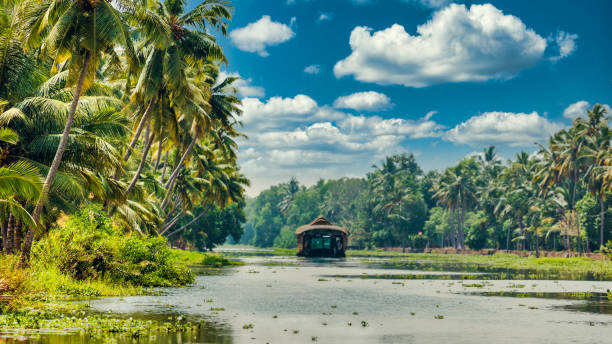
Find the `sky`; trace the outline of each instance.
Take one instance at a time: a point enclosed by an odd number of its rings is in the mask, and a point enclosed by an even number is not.
[[[492,144],[497,147],[502,158],[509,159],[522,150],[532,153],[537,149],[535,142],[545,143],[550,134],[567,127],[595,103],[612,104],[612,33],[608,18],[612,10],[612,1],[517,0],[482,1],[413,0],[233,0],[234,14],[228,35],[218,39],[229,61],[223,73],[242,77],[237,86],[243,102],[242,129],[249,137],[240,141],[239,162],[243,172],[252,182],[246,194],[254,196],[264,189],[294,177],[307,186],[321,178],[362,177],[387,155],[402,153],[414,154],[423,170],[444,169]]]

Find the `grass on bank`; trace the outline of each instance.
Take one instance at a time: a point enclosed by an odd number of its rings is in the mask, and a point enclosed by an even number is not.
[[[506,273],[507,278],[512,279],[514,274],[520,274],[519,278],[533,279],[537,278],[542,279],[596,280],[612,281],[612,261],[604,259],[594,259],[586,257],[546,257],[536,258],[535,256],[523,257],[517,255],[497,253],[492,255],[460,254],[405,253],[392,252],[348,250],[347,256],[366,258],[385,257],[390,258],[382,264],[388,267],[418,269],[428,271],[440,270],[464,272],[491,272]]]
[[[219,253],[205,252],[207,253],[196,251],[177,249],[172,249],[172,254],[175,260],[189,266],[207,267],[218,268],[226,266],[237,266],[244,265],[244,263],[240,261],[228,259],[223,255]]]

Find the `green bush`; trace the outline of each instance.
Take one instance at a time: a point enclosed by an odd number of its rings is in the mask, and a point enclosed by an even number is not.
[[[612,259],[612,240],[609,240],[605,245],[601,247],[601,252],[607,255],[608,257],[608,258]]]
[[[109,278],[117,282],[128,282],[134,285],[152,287],[180,286],[194,282],[194,275],[188,268],[176,262],[166,244],[166,239],[162,237],[153,237],[125,234],[120,229],[113,227],[111,220],[99,205],[91,205],[82,209],[67,220],[65,224],[54,229],[43,239],[36,243],[33,249],[34,260],[39,264],[57,267],[61,272],[78,280],[90,280],[104,278]]]

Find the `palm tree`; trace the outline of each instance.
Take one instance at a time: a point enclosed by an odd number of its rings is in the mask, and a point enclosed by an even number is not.
[[[70,132],[81,94],[92,85],[101,53],[115,54],[113,49],[118,46],[123,46],[128,56],[133,57],[133,49],[128,28],[122,19],[122,15],[112,6],[108,0],[79,1],[51,0],[42,4],[42,9],[26,39],[28,48],[38,48],[43,41],[43,52],[55,57],[54,68],[56,69],[63,63],[68,62],[68,85],[75,85],[75,89],[70,107],[66,117],[64,129],[54,157],[44,182],[40,195],[33,212],[33,219],[38,222],[52,184],[59,167],[68,142]],[[31,228],[27,233],[21,259],[23,265],[27,264],[35,230]]]
[[[278,205],[281,212],[286,215],[294,201],[295,195],[300,189],[299,183],[295,177],[292,177],[289,182],[285,183],[282,187],[282,192],[283,196],[281,201]]]
[[[207,61],[217,60],[227,62],[220,47],[216,43],[215,38],[206,31],[214,28],[226,34],[227,20],[231,19],[228,1],[205,0],[189,12],[185,12],[183,0],[168,0],[163,2],[153,2],[150,9],[135,6],[129,2],[121,3],[137,21],[143,24],[144,38],[141,43],[147,52],[145,61],[132,95],[132,102],[145,109],[141,116],[132,139],[124,156],[125,162],[129,158],[149,117],[157,103],[166,100],[167,104],[176,104],[180,110],[175,112],[183,115],[187,112],[192,112],[192,116],[196,117],[208,108],[206,90],[196,89],[190,80],[190,75]],[[172,172],[167,187],[173,184],[180,166],[191,152],[193,145],[189,145],[181,161]],[[200,134],[200,129],[195,127],[196,136],[193,138],[194,144]],[[142,156],[141,161],[146,160],[146,156]],[[158,123],[157,128],[164,127]],[[144,139],[151,144],[152,140]],[[137,172],[135,180],[140,176]],[[161,97],[168,96],[167,100]],[[169,88],[171,92],[164,91]]]
[[[38,60],[34,52],[24,52],[22,42],[26,33],[32,25],[39,6],[37,2],[30,1],[0,0],[0,111],[3,111],[2,106],[11,106],[31,94],[32,90],[44,81],[48,73],[48,66],[45,60]]]
[[[585,173],[585,180],[589,191],[598,199],[600,206],[600,247],[604,246],[605,212],[605,197],[604,182],[605,174],[603,173],[606,162],[606,157],[609,153],[610,149],[610,143],[612,139],[612,131],[608,128],[605,116],[606,108],[597,103],[592,110],[588,110],[588,122],[584,121],[580,121],[583,133],[586,137],[587,142],[582,148],[580,155],[580,159],[590,166]]]
[[[19,242],[15,240],[17,231],[14,224],[19,223],[31,228],[35,223],[30,214],[22,204],[28,202],[38,197],[41,187],[41,178],[36,168],[26,161],[20,160],[0,166],[0,213],[1,235],[4,253],[12,253],[12,250],[19,245],[12,245]],[[18,134],[10,128],[0,128],[0,142],[13,145],[17,143],[18,139]]]

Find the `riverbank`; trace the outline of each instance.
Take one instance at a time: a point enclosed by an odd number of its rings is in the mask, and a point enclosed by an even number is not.
[[[45,333],[56,331],[71,333],[82,332],[95,339],[101,339],[109,335],[121,338],[138,338],[163,334],[180,333],[188,337],[204,326],[204,322],[187,322],[183,317],[175,316],[158,320],[143,320],[119,317],[115,314],[91,314],[88,301],[102,297],[122,297],[157,294],[159,289],[148,286],[139,285],[126,281],[118,281],[108,277],[100,277],[81,280],[62,272],[57,266],[48,266],[35,259],[30,266],[24,269],[18,267],[19,256],[10,255],[0,255],[0,330],[0,343],[3,336],[19,340],[26,335]],[[219,269],[225,266],[243,265],[242,263],[228,259],[219,254],[172,249],[168,251],[168,258],[172,265],[190,266],[191,270],[208,269]],[[180,283],[176,286],[189,284]]]

